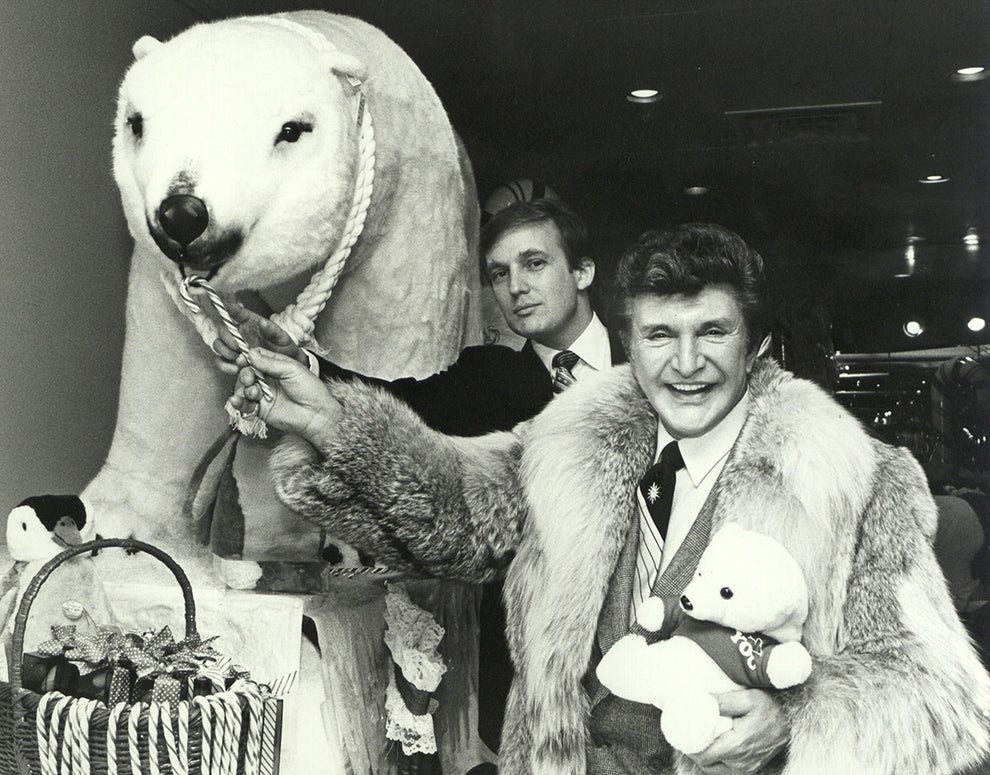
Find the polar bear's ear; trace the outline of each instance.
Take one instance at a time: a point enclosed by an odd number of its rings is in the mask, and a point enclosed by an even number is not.
[[[337,50],[323,52],[322,57],[325,68],[336,74],[346,78],[352,86],[356,88],[362,84],[367,77],[368,73],[366,64],[356,57]]]
[[[140,60],[157,48],[162,45],[161,41],[149,35],[145,35],[135,42],[132,47],[132,52],[136,60]]]

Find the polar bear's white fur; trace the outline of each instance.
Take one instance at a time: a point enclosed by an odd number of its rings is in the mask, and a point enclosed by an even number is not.
[[[171,550],[196,583],[211,583],[208,555],[181,514],[193,470],[227,423],[223,407],[232,379],[219,373],[199,334],[167,292],[161,275],[176,276],[180,268],[206,276],[221,294],[250,292],[275,311],[297,296],[313,271],[337,248],[349,216],[363,151],[359,136],[365,111],[374,129],[374,180],[363,226],[325,309],[316,317],[314,340],[339,365],[377,378],[423,377],[449,366],[465,346],[482,340],[476,250],[479,212],[469,163],[434,90],[413,62],[379,30],[356,19],[317,11],[246,18],[197,25],[164,43],[145,37],[134,45],[135,60],[120,86],[114,145],[114,171],[134,245],[126,308],[126,331],[117,422],[108,459],[84,492],[102,535],[135,535]],[[339,681],[322,710],[337,723],[354,771],[379,771],[385,741],[379,724],[384,696],[381,593],[357,586],[311,602],[308,611],[318,621],[324,662]],[[464,702],[476,674],[477,639],[457,640],[456,632],[474,633],[469,590],[440,590],[437,607],[449,606],[447,641],[466,650],[452,658],[461,666],[448,689],[458,702],[441,700],[437,730],[459,751],[474,732],[473,709]],[[330,761],[318,745],[297,754],[305,761]],[[445,758],[444,769],[464,771],[474,761]],[[321,688],[319,676],[302,675],[304,689]],[[320,707],[302,714],[319,727]],[[316,732],[300,745],[312,746]]]
[[[108,460],[86,491],[96,508],[103,532],[177,541],[184,528],[175,524],[193,467],[224,426],[222,406],[231,384],[210,363],[211,354],[163,290],[161,272],[178,272],[166,253],[210,279],[219,292],[258,291],[275,310],[284,307],[336,245],[350,206],[358,156],[358,114],[362,94],[373,122],[376,147],[374,185],[366,221],[325,311],[317,318],[315,339],[340,365],[377,377],[424,376],[448,366],[464,346],[481,340],[480,303],[475,257],[478,209],[469,167],[436,93],[412,61],[379,30],[355,19],[315,11],[274,17],[245,17],[195,26],[163,44],[145,37],[134,46],[136,59],[120,86],[114,145],[114,171],[135,245],[127,302],[127,326],[118,419]],[[185,247],[169,239],[161,220],[162,201],[176,194],[193,196],[205,205],[206,229]]]

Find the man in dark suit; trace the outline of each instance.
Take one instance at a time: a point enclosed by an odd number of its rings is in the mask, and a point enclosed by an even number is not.
[[[274,324],[233,305],[230,309],[250,338],[260,340],[263,345],[306,362],[324,378],[355,379],[380,386],[405,401],[431,428],[450,435],[474,436],[498,430],[508,430],[539,413],[555,395],[584,375],[626,360],[617,337],[613,340],[592,307],[590,293],[596,266],[588,252],[588,231],[579,217],[558,199],[540,199],[510,204],[489,218],[482,231],[480,248],[483,281],[490,284],[497,303],[511,331],[527,340],[521,350],[495,344],[467,347],[448,369],[421,380],[409,378],[388,382],[356,374],[294,346],[286,334]],[[486,585],[481,604],[480,629],[479,734],[492,751],[498,751],[507,693],[512,679],[512,668],[504,636],[505,616],[502,602],[502,581]],[[238,362],[233,340],[218,340],[214,347],[227,362]]]
[[[450,434],[472,436],[496,430],[507,430],[538,413],[553,397],[555,372],[558,389],[588,372],[602,370],[623,359],[621,345],[611,337],[591,306],[590,290],[595,274],[595,264],[588,254],[588,232],[581,219],[559,200],[542,199],[514,203],[497,212],[485,225],[481,234],[482,280],[489,284],[510,330],[527,340],[521,350],[492,344],[467,347],[447,370],[423,379],[403,379],[387,382],[361,377],[364,381],[379,384],[405,401],[434,429]],[[318,367],[321,377],[352,378],[352,373],[321,359]],[[557,366],[562,359],[570,367]]]

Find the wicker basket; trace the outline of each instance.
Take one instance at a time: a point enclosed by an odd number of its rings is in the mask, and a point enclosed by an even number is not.
[[[30,608],[42,584],[59,565],[77,555],[112,547],[149,554],[164,564],[176,578],[184,598],[185,637],[196,636],[195,605],[189,581],[179,565],[164,551],[133,539],[104,539],[73,547],[46,563],[31,581],[16,614],[10,657],[10,683],[0,682],[0,775],[104,775],[171,775],[277,775],[281,733],[281,700],[261,695],[252,683],[240,681],[227,691],[174,704],[153,702],[120,703],[110,709],[101,701],[65,696],[55,691],[42,694],[22,688],[23,639]]]

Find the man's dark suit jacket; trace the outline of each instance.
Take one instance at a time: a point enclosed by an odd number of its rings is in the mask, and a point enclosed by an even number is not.
[[[357,379],[380,386],[406,402],[432,428],[448,435],[474,436],[500,430],[508,430],[539,413],[553,397],[551,376],[528,340],[520,351],[500,345],[479,345],[466,348],[448,369],[420,380],[409,378],[387,381],[357,375],[320,358],[320,376],[324,378]],[[505,614],[502,602],[502,581],[485,585],[481,603],[479,661],[482,676],[479,685],[479,735],[494,752],[499,748],[506,700],[513,672],[505,637]],[[624,362],[625,356],[620,340],[609,332],[613,365]]]

